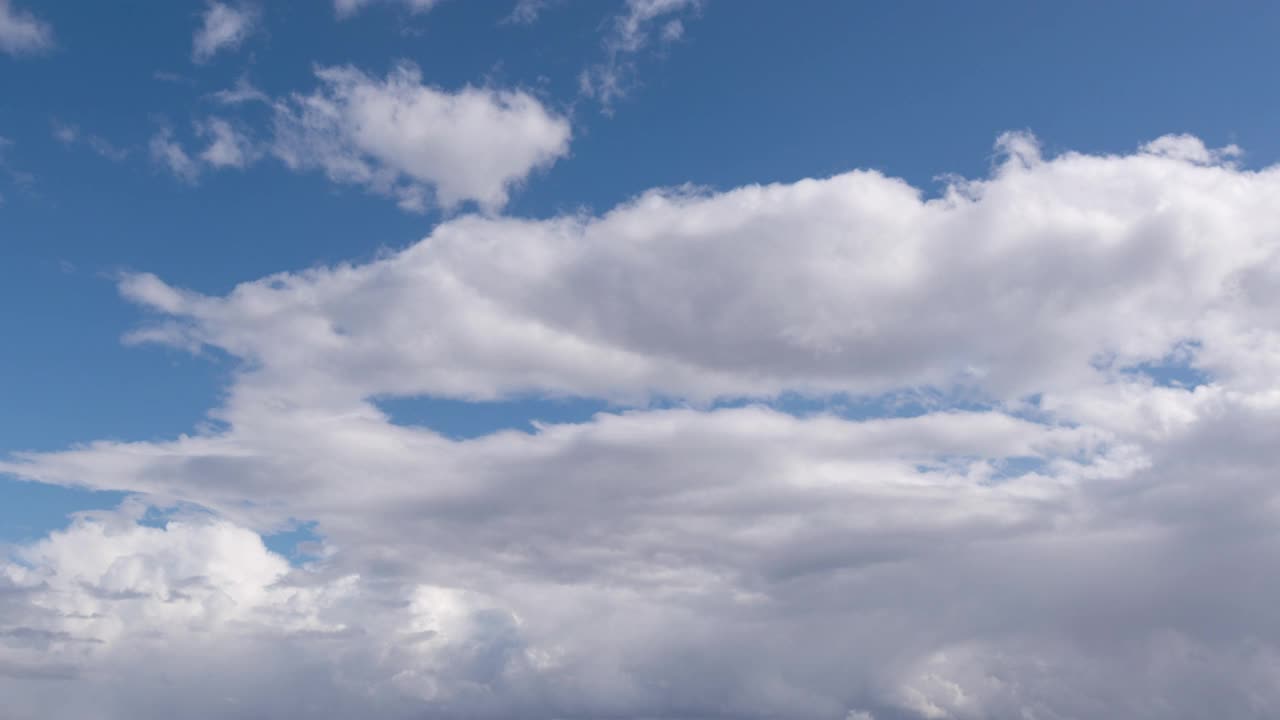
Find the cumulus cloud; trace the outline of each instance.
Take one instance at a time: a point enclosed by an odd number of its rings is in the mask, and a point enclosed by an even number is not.
[[[298,94],[276,103],[274,153],[292,169],[321,169],[333,181],[363,185],[374,192],[394,196],[405,209],[421,211],[431,199],[447,209],[469,199],[490,210],[504,205],[511,187],[539,168],[546,168],[567,153],[571,133],[568,120],[546,109],[537,99],[525,92],[468,87],[452,93],[423,85],[419,69],[404,63],[380,80],[350,67],[321,68],[316,72],[323,86],[310,95]]]
[[[202,150],[188,150],[167,127],[159,129],[149,145],[153,159],[181,179],[194,183],[205,169],[245,168],[268,153],[294,171],[322,170],[331,181],[361,185],[369,191],[391,197],[406,211],[422,212],[431,207],[454,208],[469,201],[490,212],[501,209],[512,190],[534,172],[548,167],[569,152],[570,122],[524,91],[469,87],[451,92],[423,85],[419,68],[403,63],[381,80],[350,67],[319,68],[320,89],[274,99],[242,77],[230,88],[210,94],[211,99],[226,107],[259,102],[271,106],[272,120],[268,138],[257,142],[242,125],[216,116],[195,121],[196,135],[206,144]],[[76,132],[74,128],[63,128],[63,135]]]
[[[1043,155],[1032,137],[1008,134],[990,177],[954,183],[936,198],[872,171],[722,192],[655,191],[602,215],[534,220],[471,216],[445,222],[419,244],[371,262],[272,275],[216,297],[176,288],[149,274],[126,276],[121,291],[157,316],[130,339],[219,348],[242,362],[211,427],[164,442],[103,442],[0,460],[0,470],[31,481],[131,491],[136,497],[118,511],[79,516],[67,530],[18,550],[0,572],[0,689],[19,717],[131,716],[179,706],[185,716],[431,717],[783,717],[839,720],[1122,717],[1144,718],[1267,717],[1280,699],[1279,581],[1261,572],[1278,553],[1275,427],[1280,423],[1274,305],[1280,295],[1278,169],[1244,170],[1182,139],[1161,139],[1128,156]],[[377,398],[419,394],[498,399],[528,392],[601,396],[621,404],[588,420],[461,440],[389,421]],[[935,401],[906,412],[880,399],[866,413],[784,413],[766,401],[779,393],[924,393]],[[258,538],[310,521],[321,538],[313,560],[290,566]],[[1177,366],[1204,379],[1180,385],[1160,375]]]
[[[624,12],[612,18],[612,25],[603,42],[606,60],[586,68],[579,76],[579,86],[584,95],[598,99],[607,114],[611,110],[613,103],[625,96],[635,82],[637,53],[650,45],[656,36],[660,42],[667,43],[680,39],[685,31],[681,16],[699,10],[702,0],[627,0]]]
[[[257,28],[260,18],[260,12],[256,7],[248,5],[235,5],[211,0],[202,16],[201,25],[193,36],[192,47],[192,60],[198,63],[208,62],[214,55],[223,50],[232,50],[238,48]]]
[[[0,50],[11,55],[20,55],[37,53],[51,48],[54,44],[53,31],[49,24],[40,20],[29,12],[15,8],[9,0],[0,0]]]
[[[859,171],[822,179],[709,193],[677,189],[650,192],[599,217],[573,216],[540,221],[468,216],[442,224],[423,242],[372,263],[282,275],[242,285],[227,297],[191,297],[174,310],[166,331],[182,342],[206,343],[258,363],[280,383],[309,374],[324,376],[332,392],[446,395],[467,398],[496,398],[532,391],[631,399],[652,396],[771,396],[785,391],[879,393],[905,387],[968,387],[1002,400],[1059,387],[1082,387],[1165,356],[1195,338],[1194,362],[1213,373],[1266,382],[1268,371],[1237,351],[1241,343],[1267,343],[1251,323],[1268,327],[1273,221],[1264,211],[1277,187],[1277,171],[1248,172],[1144,152],[1118,158],[1068,154],[1044,161],[1032,139],[1003,138],[1006,157],[991,178],[954,184],[936,198],[877,172]],[[404,316],[387,307],[439,308]]]

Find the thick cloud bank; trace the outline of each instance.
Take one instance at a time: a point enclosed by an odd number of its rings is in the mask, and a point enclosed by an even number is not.
[[[1234,148],[1211,150],[1190,136],[1164,137],[1127,156],[1041,155],[1031,137],[1007,135],[989,178],[955,183],[936,199],[872,171],[722,192],[654,191],[603,215],[536,220],[469,216],[446,222],[420,243],[369,263],[278,274],[214,298],[172,287],[150,274],[125,277],[121,291],[153,315],[129,340],[227,352],[242,364],[210,426],[168,442],[103,442],[0,460],[0,470],[31,481],[136,492],[119,511],[81,515],[64,531],[17,550],[0,570],[0,693],[12,718],[259,717],[998,719],[1271,717],[1280,699],[1280,580],[1269,570],[1280,552],[1277,432],[1280,428],[1280,169],[1241,170]],[[616,408],[590,419],[457,441],[424,427],[393,424],[375,401],[406,394],[501,400],[530,394],[603,398]],[[312,521],[321,539],[295,565],[265,548],[260,536]],[[837,397],[858,411],[783,412],[782,396]]]

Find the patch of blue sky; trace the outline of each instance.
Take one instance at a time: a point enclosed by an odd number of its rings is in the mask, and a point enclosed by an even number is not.
[[[262,535],[262,539],[268,550],[284,557],[293,565],[298,566],[318,557],[322,537],[315,522],[295,522],[291,528],[277,532]]]
[[[1109,357],[1097,358],[1092,363],[1095,368],[1102,371],[1114,370],[1123,377],[1132,378],[1143,378],[1160,387],[1170,387],[1190,390],[1212,382],[1212,375],[1206,369],[1196,366],[1196,356],[1202,345],[1198,340],[1186,340],[1177,344],[1165,355],[1160,359],[1116,367],[1116,359]]]
[[[1030,474],[1044,474],[1047,470],[1050,460],[1040,456],[1023,455],[1004,457],[994,462],[995,473],[993,478],[1003,480],[1018,478]]]
[[[960,475],[967,474],[972,470],[975,463],[989,463],[989,474],[985,480],[985,484],[997,484],[1033,474],[1047,474],[1053,458],[1035,455],[1017,455],[991,459],[972,456],[957,456],[950,455],[939,457],[928,462],[916,463],[915,470],[921,473],[946,473]]]
[[[686,407],[709,410],[762,406],[797,417],[829,415],[850,420],[914,417],[937,411],[991,411],[995,406],[965,393],[951,394],[936,390],[916,389],[871,395],[784,393],[775,397],[743,397],[721,398],[707,405],[696,405],[679,398],[657,397],[642,405],[622,405],[595,398],[528,395],[500,401],[474,401],[428,396],[380,398],[374,402],[397,425],[428,428],[449,438],[466,440],[508,430],[534,433],[539,424],[585,423],[600,413],[618,413],[636,410],[659,410]]]
[[[1203,369],[1194,366],[1184,361],[1163,361],[1154,363],[1144,363],[1122,369],[1122,374],[1142,376],[1149,379],[1157,386],[1180,388],[1191,390],[1212,382],[1212,375]]]
[[[72,513],[94,510],[110,510],[119,506],[127,496],[127,492],[99,491],[22,481],[0,475],[0,544],[15,544],[31,542],[47,535],[50,530],[68,526]]]
[[[385,398],[376,400],[376,404],[395,424],[428,428],[447,437],[458,440],[470,439],[506,430],[535,432],[535,423],[558,424],[587,422],[597,413],[610,410],[609,404],[604,400],[576,397],[553,397],[531,395],[500,401],[471,401],[430,396]]]

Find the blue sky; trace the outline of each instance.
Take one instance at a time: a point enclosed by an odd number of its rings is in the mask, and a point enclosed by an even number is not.
[[[474,717],[533,702],[545,716],[680,717],[748,705],[799,718],[1011,717],[1031,706],[1050,718],[1088,715],[1034,676],[1007,696],[976,689],[965,663],[1016,675],[999,660],[1054,643],[1029,629],[1069,627],[1069,613],[1035,594],[1032,572],[1008,577],[1010,636],[974,630],[995,622],[976,611],[906,641],[849,621],[849,637],[918,653],[895,661],[893,678],[860,666],[842,689],[819,669],[752,668],[700,655],[677,638],[549,641],[563,619],[516,607],[521,592],[607,615],[629,611],[601,592],[632,581],[672,603],[650,619],[669,628],[754,597],[780,613],[760,637],[806,638],[804,611],[866,617],[835,600],[864,581],[823,568],[843,552],[889,557],[934,543],[995,544],[1035,527],[1168,528],[1166,535],[1265,556],[1265,518],[1253,543],[1189,521],[1179,499],[1201,497],[1188,467],[1220,468],[1230,437],[1241,469],[1217,519],[1228,528],[1265,484],[1238,479],[1267,470],[1275,236],[1265,207],[1280,149],[1280,97],[1269,72],[1280,63],[1280,6],[1257,2],[1024,3],[429,0],[85,3],[0,0],[0,486],[0,538],[22,567],[54,567],[83,533],[125,526],[139,558],[170,541],[235,550],[263,575],[223,578],[240,590],[266,577],[314,588],[345,573],[381,579],[365,596],[399,607],[446,604],[471,632],[516,633],[539,678],[497,682],[483,657],[451,674],[422,659],[386,671],[440,688],[430,698],[372,677],[386,718],[431,711]],[[834,508],[805,491],[877,475],[907,484],[849,507],[880,507],[881,537],[827,517],[820,532],[778,519],[794,508]],[[1222,663],[1254,667],[1229,630],[1173,620],[1185,642],[1223,650]],[[1177,677],[1151,672],[1169,708],[1226,707],[1213,678],[1199,697],[1179,695]],[[1119,571],[1093,559],[1096,539],[1071,536],[1062,547],[1090,583]],[[307,705],[264,699],[229,673],[217,686],[263,712],[295,712]],[[1093,649],[1053,656],[1073,689],[1088,694]],[[571,668],[584,657],[607,657],[618,675],[541,676],[555,656]],[[1242,576],[1206,578],[1173,559],[1161,581],[1246,587]],[[764,676],[768,690],[741,706],[714,701],[716,682],[740,690]],[[889,505],[917,494],[965,508],[923,529],[935,507]],[[749,506],[779,508],[749,532],[722,519]],[[752,627],[748,614],[706,636],[728,648]],[[1037,550],[999,549],[1013,565],[1053,562],[1034,534]],[[1154,633],[1106,656],[1147,663]],[[325,686],[335,709],[373,713],[339,686]],[[441,610],[406,622],[422,632],[449,633]],[[900,592],[948,592],[921,579],[890,576]],[[614,547],[585,516],[635,532]],[[1149,587],[1099,611],[1097,633]],[[535,519],[509,499],[547,485],[521,508],[561,507]],[[616,492],[603,480],[624,464],[637,478]],[[666,661],[707,676],[703,685],[667,675]],[[104,702],[125,717],[136,698],[123,689]],[[1153,539],[1129,560],[1173,557]],[[602,542],[618,565],[606,571],[587,550]],[[969,688],[970,705],[945,699],[946,682]],[[960,563],[978,575],[996,572],[977,554]],[[0,669],[28,661],[7,651],[0,631]],[[752,532],[782,534],[770,549],[755,548]],[[489,702],[450,688],[496,687]],[[977,500],[967,483],[1011,494]],[[824,610],[795,601],[804,584]],[[421,508],[431,530],[395,508]]]

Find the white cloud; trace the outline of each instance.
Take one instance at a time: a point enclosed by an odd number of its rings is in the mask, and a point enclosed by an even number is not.
[[[535,97],[523,91],[468,87],[452,92],[423,85],[420,71],[412,64],[401,64],[384,79],[373,78],[351,67],[320,68],[316,71],[322,87],[310,94],[297,93],[275,100],[242,77],[232,87],[210,95],[223,106],[262,101],[273,109],[271,137],[261,145],[243,129],[221,117],[196,121],[196,133],[209,143],[201,152],[187,151],[168,128],[158,131],[151,143],[152,157],[187,182],[194,182],[205,168],[248,167],[267,151],[294,171],[322,170],[333,182],[359,184],[371,192],[394,197],[402,209],[421,212],[434,205],[450,210],[470,200],[489,212],[504,206],[510,192],[535,171],[548,167],[568,153],[571,130],[567,119],[545,108]]]
[[[334,9],[339,18],[345,18],[350,17],[369,5],[380,0],[334,0]],[[438,4],[441,0],[381,0],[398,3],[403,6],[411,12],[415,14],[428,12]]]
[[[0,567],[0,691],[18,716],[129,718],[161,709],[187,717],[702,717],[875,718],[1264,717],[1280,700],[1280,580],[1261,572],[1280,553],[1277,466],[1280,262],[1279,169],[1241,170],[1209,152],[1044,157],[1033,138],[1010,134],[990,178],[958,182],[932,200],[902,182],[867,172],[717,193],[653,192],[602,216],[529,220],[465,217],[442,224],[422,243],[369,263],[276,274],[217,297],[176,289],[148,274],[125,277],[121,291],[160,316],[133,339],[215,345],[243,361],[211,428],[167,442],[103,442],[0,460],[0,470],[37,482],[128,490],[155,504],[195,503],[208,513],[180,512],[166,528],[148,527],[136,505],[83,518]],[[421,393],[493,398],[526,391],[599,395],[642,403],[637,409],[462,441],[391,423],[370,398]],[[765,407],[706,408],[709,397],[798,391],[909,392],[933,386],[943,405],[910,417],[793,416]],[[297,520],[314,521],[325,546],[313,563],[291,568],[256,540]],[[1134,366],[1187,361],[1210,376],[1199,388],[1160,385]],[[693,407],[644,407],[646,394],[694,400]],[[969,411],[954,408],[953,383],[967,383]]]
[[[233,696],[256,712],[269,714],[322,697],[312,717],[508,716],[703,716],[712,708],[741,717],[841,718],[845,708],[897,708],[900,717],[1020,718],[1028,707],[1048,716],[1089,716],[1092,702],[1122,706],[1134,717],[1168,717],[1130,702],[1135,693],[1174,709],[1206,696],[1236,716],[1248,709],[1238,698],[1280,699],[1267,679],[1275,654],[1254,632],[1276,616],[1251,568],[1276,550],[1265,511],[1245,534],[1228,528],[1242,509],[1271,501],[1267,450],[1210,484],[1172,448],[1190,440],[1212,467],[1213,438],[1196,437],[1222,422],[1203,415],[1196,429],[1128,456],[1122,438],[979,413],[857,423],[828,418],[800,420],[761,409],[645,412],[461,443],[389,424],[369,408],[290,408],[263,399],[228,409],[232,432],[163,445],[100,445],[40,459],[25,471],[48,482],[87,478],[103,485],[198,497],[235,520],[191,537],[192,520],[166,532],[121,524],[130,541],[104,541],[105,531],[71,532],[63,552],[29,551],[21,555],[38,575],[19,578],[26,593],[50,576],[60,584],[20,598],[5,616],[14,626],[104,641],[81,656],[11,650],[11,666],[33,671],[59,659],[77,691],[38,700],[49,717],[66,717],[93,677],[145,678],[144,668],[164,668],[174,695]],[[309,576],[267,556],[235,522],[267,530],[295,512],[318,519],[334,550]],[[1045,472],[992,484],[986,459],[1007,454],[1056,457]],[[124,683],[95,691],[123,716],[155,698],[152,684]],[[55,615],[95,618],[38,622],[47,594],[59,599]],[[1246,437],[1263,449],[1274,406]],[[151,638],[164,638],[164,655],[146,654]],[[1207,560],[1216,555],[1236,559],[1225,569]],[[289,689],[270,693],[247,677]],[[5,695],[35,703],[30,690]]]
[[[404,63],[380,81],[348,66],[318,69],[323,88],[310,95],[297,94],[276,104],[274,153],[292,169],[320,168],[333,181],[363,185],[375,192],[396,196],[406,209],[422,210],[429,194],[446,209],[469,199],[491,210],[505,205],[510,189],[533,171],[550,165],[569,151],[570,127],[566,119],[547,110],[536,98],[524,92],[468,87],[452,93],[423,85],[418,68]]]
[[[29,12],[17,9],[11,4],[10,0],[0,0],[0,51],[15,55],[31,54],[50,49],[54,45],[53,32],[49,24],[37,18]]]
[[[192,57],[195,62],[200,63],[208,62],[218,52],[225,49],[236,49],[256,30],[260,20],[260,12],[256,7],[248,5],[236,5],[210,0],[202,17],[201,25],[194,35],[192,45]]]
[[[194,516],[172,520],[160,528],[139,525],[136,511],[127,507],[117,512],[90,514],[39,543],[19,549],[15,558],[0,564],[0,603],[5,620],[0,629],[0,679],[8,717],[68,717],[74,714],[108,718],[146,717],[173,706],[182,717],[221,717],[237,712],[335,717],[359,699],[368,703],[416,682],[449,675],[448,663],[471,649],[494,646],[483,634],[492,623],[483,599],[465,591],[421,585],[380,590],[366,586],[358,576],[329,577],[292,569],[283,558],[266,550],[257,534],[227,522]],[[329,661],[339,659],[339,652],[355,664],[343,674],[360,688],[345,688]],[[382,602],[401,605],[391,611]]]
[[[699,11],[702,0],[626,0],[626,11],[613,19],[613,26],[603,42],[606,57],[604,61],[587,68],[579,75],[579,86],[584,95],[598,99],[606,113],[611,112],[613,103],[627,95],[635,82],[637,53],[649,46],[655,33],[662,43],[677,41],[684,35],[684,25],[680,18],[669,16]]]
[[[180,668],[192,662],[193,632],[216,633],[223,641],[203,645],[216,666],[245,643],[297,648],[298,658],[232,656],[245,668],[290,667],[311,654],[320,673],[342,673],[343,658],[382,658],[355,678],[316,677],[313,690],[295,696],[384,693],[434,715],[508,717],[518,707],[538,716],[662,715],[664,699],[644,689],[657,684],[686,695],[694,708],[727,702],[735,712],[806,716],[842,705],[839,686],[812,685],[813,677],[756,686],[731,657],[762,657],[771,678],[793,658],[760,652],[794,633],[860,674],[874,667],[843,643],[859,637],[884,657],[887,639],[857,617],[885,600],[868,594],[840,615],[841,641],[819,644],[806,618],[840,594],[845,571],[868,583],[899,562],[925,571],[939,562],[929,549],[939,543],[1002,547],[1043,522],[1039,506],[1070,503],[1069,470],[1053,481],[983,488],[983,461],[922,474],[914,465],[949,454],[1074,453],[1091,442],[1088,432],[1048,428],[998,415],[949,415],[860,423],[824,418],[804,421],[757,408],[707,413],[683,410],[605,417],[584,426],[551,426],[535,437],[509,433],[466,444],[389,425],[374,412],[290,411],[284,418],[262,405],[236,414],[231,436],[194,438],[163,447],[102,445],[26,468],[46,481],[79,473],[98,482],[148,484],[162,496],[197,494],[208,505],[265,531],[296,511],[318,518],[336,550],[316,572],[335,578],[370,575],[367,583],[348,584],[338,607],[292,596],[308,578],[285,579],[283,566],[227,521],[193,539],[186,523],[164,532],[122,524],[129,541],[110,541],[97,526],[54,541],[67,552],[27,551],[25,563],[51,571],[18,578],[27,589],[52,576],[61,582],[46,591],[80,613],[99,615],[117,634],[83,628],[86,636],[126,648],[163,636],[178,657],[149,660]],[[663,658],[705,651],[731,691],[729,699],[704,694],[697,665],[678,672]],[[144,667],[108,653],[73,665],[84,675]],[[265,712],[274,702],[242,684],[226,690]],[[426,642],[427,655],[372,650]],[[66,626],[34,623],[28,606],[22,626],[58,631]],[[409,598],[406,617],[384,617]],[[353,492],[347,478],[358,468],[361,490]],[[109,602],[73,599],[78,589]],[[200,682],[177,672],[179,687]]]

